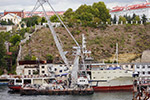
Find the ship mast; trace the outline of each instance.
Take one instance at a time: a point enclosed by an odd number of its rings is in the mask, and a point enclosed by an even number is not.
[[[73,86],[77,83],[79,66],[79,60],[81,53],[81,49],[78,43],[73,36],[66,26],[56,12],[53,8],[49,1],[47,0],[37,0],[36,4],[34,8],[31,13],[32,14],[34,12],[41,6],[43,11],[48,24],[50,30],[54,39],[56,46],[59,51],[59,53],[64,62],[67,66],[69,69],[69,65],[68,60],[62,47],[61,42],[61,40],[60,42],[55,31],[48,16],[44,7],[43,4],[47,3],[54,12],[55,14],[58,18],[69,34],[76,44],[78,46],[73,48],[76,49],[74,62],[71,74],[72,81],[71,79],[72,82],[71,83],[72,87]]]
[[[117,66],[118,64],[118,43],[116,43],[116,53],[115,54],[113,64],[116,60]]]

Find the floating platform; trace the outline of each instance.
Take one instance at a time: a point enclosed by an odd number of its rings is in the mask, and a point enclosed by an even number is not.
[[[33,89],[21,89],[20,92],[21,95],[92,95],[94,92],[93,88],[88,88],[90,89],[79,89],[73,90],[73,89],[59,90],[46,90],[44,89],[45,90]]]

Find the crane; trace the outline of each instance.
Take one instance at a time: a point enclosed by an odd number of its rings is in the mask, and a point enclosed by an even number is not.
[[[52,25],[51,26],[51,22],[49,18],[46,13],[46,11],[44,7],[44,5],[46,2],[49,6],[54,12],[56,16],[57,16],[61,23],[67,31],[76,44],[76,47],[72,47],[76,50],[75,55],[75,57],[73,63],[73,67],[71,73],[71,86],[75,86],[77,84],[78,76],[79,65],[79,61],[81,54],[81,48],[77,41],[76,40],[66,26],[56,12],[50,3],[49,0],[37,0],[35,7],[33,9],[30,14],[34,14],[32,13],[34,12],[40,7],[42,7],[42,9],[44,13],[44,15],[47,21],[48,25],[53,37],[57,48],[62,59],[69,69],[69,65],[68,60],[66,56],[66,54],[63,49],[61,43],[61,42],[57,36],[57,35]]]

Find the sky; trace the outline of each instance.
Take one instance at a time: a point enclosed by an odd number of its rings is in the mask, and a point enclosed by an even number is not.
[[[106,4],[107,8],[111,8],[115,6],[124,6],[128,5],[142,3],[147,1],[145,0],[49,0],[49,1],[53,7],[56,11],[65,11],[69,8],[73,8],[71,9],[76,10],[79,6],[84,4],[91,5],[95,2],[103,1]],[[3,12],[5,10],[10,11],[14,10],[12,11],[21,11],[19,10],[31,11],[35,5],[35,4],[37,0],[0,0],[0,12]],[[47,11],[51,11],[51,9],[47,6],[49,5],[46,5],[44,6]],[[42,9],[38,9],[39,12]]]

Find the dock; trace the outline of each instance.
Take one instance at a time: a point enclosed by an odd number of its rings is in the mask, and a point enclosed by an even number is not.
[[[133,100],[150,100],[150,77],[139,77],[135,79],[133,83],[134,87],[133,96]]]

